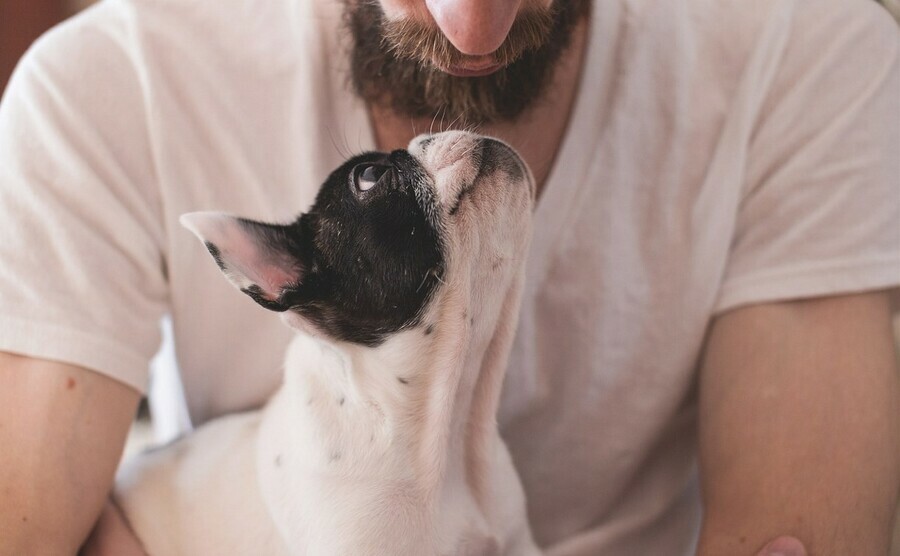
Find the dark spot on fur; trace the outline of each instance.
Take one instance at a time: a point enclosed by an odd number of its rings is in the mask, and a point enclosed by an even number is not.
[[[208,241],[205,241],[204,244],[207,249],[214,259],[216,263],[222,271],[226,271],[226,265],[217,246]]]
[[[472,182],[463,186],[449,211],[449,215],[455,215],[458,211],[462,201],[474,190],[479,178],[493,174],[499,171],[506,173],[509,178],[516,181],[524,180],[525,176],[524,171],[517,157],[509,147],[502,143],[490,138],[484,138],[478,145],[478,150],[474,153],[478,166],[476,177]]]
[[[408,385],[409,383],[408,379],[406,379],[402,377],[397,377],[398,380],[401,384]]]
[[[27,516],[22,516],[22,520],[23,522],[27,522],[28,520]]]
[[[331,454],[330,461],[331,462],[339,461],[341,458],[342,454],[339,452],[335,452]]]
[[[481,144],[481,161],[480,174],[487,174],[502,171],[508,175],[510,179],[517,181],[524,180],[525,176],[523,169],[516,155],[505,144],[490,138],[484,138]]]
[[[474,325],[474,317],[470,317],[469,322],[470,325]]]
[[[311,396],[310,396],[307,401],[307,406],[309,406],[313,404],[314,398]]]
[[[434,325],[432,324],[431,324],[427,326],[424,332],[424,335],[429,335],[433,333],[434,329]]]
[[[275,457],[274,463],[276,467],[280,467],[282,462],[282,456],[283,455],[279,454]]]
[[[70,390],[74,388],[76,384],[76,380],[68,376],[66,384],[66,388]]]
[[[343,406],[345,402],[345,398],[343,397],[341,397],[339,401],[339,405],[342,406]]]
[[[448,212],[449,215],[455,215],[458,211],[461,203],[465,196],[469,194],[473,187],[469,186],[462,189],[458,195],[453,205]]]

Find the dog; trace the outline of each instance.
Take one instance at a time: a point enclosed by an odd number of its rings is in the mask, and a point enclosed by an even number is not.
[[[535,180],[519,155],[503,142],[463,131],[416,137],[405,150],[366,153],[349,159],[328,177],[309,211],[287,225],[257,222],[220,213],[189,213],[181,221],[202,241],[228,280],[264,308],[278,313],[297,333],[286,353],[284,383],[262,410],[213,420],[180,441],[134,458],[118,476],[113,497],[150,556],[182,555],[439,556],[532,556],[540,554],[528,526],[524,493],[494,418],[517,320],[535,195]]]

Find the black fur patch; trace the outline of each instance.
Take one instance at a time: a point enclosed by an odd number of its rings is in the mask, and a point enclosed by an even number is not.
[[[264,293],[259,286],[255,284],[247,288],[242,288],[241,291],[248,295],[255,301],[267,309],[278,312],[284,312],[289,308],[277,301],[272,301],[265,297]]]
[[[287,287],[276,301],[265,300],[258,288],[243,290],[264,307],[276,311],[296,311],[325,333],[337,339],[376,347],[390,334],[416,324],[442,275],[444,267],[444,250],[433,187],[428,174],[406,150],[389,153],[367,153],[352,158],[331,174],[322,187],[312,208],[291,224],[284,226],[263,226],[258,235],[268,246],[297,260],[302,276],[298,284]],[[384,169],[376,185],[365,191],[358,189],[355,180],[369,164]]]
[[[222,258],[220,250],[215,245],[208,241],[205,241],[204,244],[207,249],[214,259],[221,271],[226,271],[226,266]]]

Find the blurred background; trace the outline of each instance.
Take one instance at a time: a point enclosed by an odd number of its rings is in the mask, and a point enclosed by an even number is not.
[[[149,445],[167,441],[190,428],[190,421],[183,403],[173,349],[170,324],[166,319],[162,324],[164,341],[162,349],[152,364],[151,387],[155,404],[160,404],[159,411],[153,411],[144,401],[126,448],[125,458]],[[34,40],[53,25],[87,7],[96,0],[0,0],[0,96],[18,60]],[[900,0],[880,0],[881,4],[900,22]],[[894,534],[895,541],[890,556],[900,556],[900,519],[898,519]],[[900,313],[896,313],[894,325],[898,357],[900,357]],[[900,299],[896,299],[895,309],[900,311]],[[149,416],[154,413],[152,425]]]
[[[32,42],[42,33],[56,23],[93,3],[91,0],[0,0],[0,92],[4,89],[16,62]]]

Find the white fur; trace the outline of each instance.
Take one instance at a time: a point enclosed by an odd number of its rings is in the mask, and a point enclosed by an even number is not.
[[[218,419],[178,443],[137,458],[124,470],[116,486],[116,498],[150,555],[246,555],[529,556],[540,554],[528,529],[523,491],[495,423],[497,403],[517,318],[532,205],[530,183],[511,184],[504,173],[482,177],[452,218],[447,216],[445,234],[449,241],[447,269],[420,326],[393,335],[377,349],[336,342],[320,335],[297,334],[286,355],[284,385],[262,411]],[[440,135],[423,149],[415,139],[409,149],[435,178],[442,211],[455,201],[461,183],[476,177],[470,154],[476,135],[453,132]],[[302,320],[290,315],[284,320],[296,328],[308,329]],[[425,324],[434,326],[432,334],[422,334]]]

